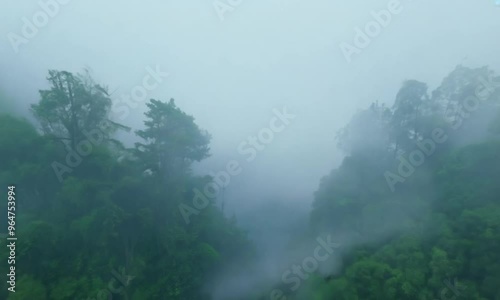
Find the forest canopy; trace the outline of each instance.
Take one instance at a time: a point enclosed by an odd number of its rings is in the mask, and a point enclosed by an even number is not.
[[[51,88],[40,91],[40,99],[30,107],[37,124],[6,112],[0,115],[0,182],[5,186],[16,183],[17,234],[21,237],[17,245],[17,288],[15,293],[7,293],[9,282],[3,281],[0,298],[29,300],[100,299],[213,299],[210,288],[222,270],[251,266],[256,260],[255,246],[233,217],[228,216],[215,200],[187,223],[178,208],[184,203],[191,203],[197,189],[214,180],[209,176],[198,176],[192,170],[192,165],[209,157],[211,135],[196,124],[195,118],[178,107],[173,99],[166,101],[151,99],[147,102],[143,129],[133,130],[139,142],[128,148],[117,137],[117,132],[131,129],[111,118],[113,98],[105,85],[99,84],[87,73],[76,75],[66,71],[49,70],[47,79]],[[342,164],[322,179],[315,194],[308,229],[296,236],[290,246],[314,239],[327,231],[343,245],[338,255],[342,267],[310,272],[299,289],[282,282],[269,282],[239,300],[269,299],[271,290],[274,299],[439,299],[446,294],[475,300],[500,299],[500,184],[500,77],[487,67],[470,68],[459,65],[431,92],[427,83],[415,80],[404,80],[393,102],[376,102],[356,113],[348,124],[337,133],[338,147],[346,154]],[[2,238],[1,257],[10,256]],[[7,202],[1,202],[1,209],[7,211]]]

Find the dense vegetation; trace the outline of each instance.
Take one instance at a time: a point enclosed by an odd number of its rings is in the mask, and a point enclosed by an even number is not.
[[[500,299],[500,168],[500,141],[498,137],[498,116],[500,101],[500,77],[496,77],[488,68],[471,69],[459,66],[448,76],[436,90],[429,94],[425,84],[417,81],[406,81],[397,95],[392,109],[375,103],[369,109],[359,112],[338,136],[341,148],[349,152],[339,169],[324,178],[316,195],[310,223],[316,232],[348,233],[350,239],[345,242],[342,269],[325,280],[319,277],[310,280],[299,299],[337,299],[341,300],[390,299]],[[431,142],[435,129],[447,138],[443,143]],[[414,154],[419,150],[423,155]]]
[[[135,132],[140,141],[132,148],[125,147],[115,136],[118,131],[131,129],[111,119],[112,100],[105,87],[94,82],[89,74],[77,75],[60,71],[49,71],[51,89],[40,91],[40,101],[31,108],[38,125],[8,114],[0,114],[0,183],[5,187],[9,182],[17,185],[16,227],[19,238],[17,249],[17,291],[8,294],[4,279],[0,299],[106,299],[110,295],[115,299],[211,299],[209,287],[219,270],[230,268],[237,261],[251,264],[255,256],[252,246],[234,219],[226,217],[214,203],[191,215],[188,224],[179,209],[184,204],[191,205],[197,188],[201,189],[212,178],[195,176],[191,171],[192,163],[208,157],[210,135],[198,128],[193,118],[179,109],[173,101],[149,100],[143,129]],[[450,299],[454,296],[477,300],[500,299],[500,139],[500,78],[486,67],[474,69],[459,66],[430,94],[425,83],[413,80],[404,82],[391,108],[376,102],[367,109],[358,112],[338,136],[339,146],[347,154],[341,166],[323,179],[315,195],[308,236],[296,239],[308,240],[326,232],[339,239],[342,267],[323,274],[314,272],[297,291],[290,291],[289,286],[279,283],[284,293],[274,299],[341,300],[394,299]],[[271,299],[269,291],[256,291],[247,299]],[[9,256],[3,243],[1,257]],[[7,211],[3,200],[0,210]]]
[[[198,178],[190,173],[190,163],[208,156],[209,136],[197,127],[193,118],[177,108],[173,100],[166,102],[151,100],[148,104],[149,110],[146,114],[145,129],[136,133],[143,140],[132,149],[127,149],[111,137],[114,131],[126,128],[108,120],[111,101],[105,88],[93,83],[87,75],[77,76],[67,72],[51,71],[48,76],[52,89],[40,91],[41,101],[31,108],[41,125],[41,133],[25,120],[6,115],[0,115],[0,156],[2,160],[0,180],[5,188],[8,182],[17,184],[17,234],[20,238],[17,247],[17,291],[9,294],[9,299],[105,299],[112,292],[113,299],[209,299],[204,286],[210,282],[213,273],[231,262],[238,255],[252,257],[253,251],[243,232],[235,226],[235,221],[224,217],[220,211],[210,205],[187,225],[177,207],[184,202],[191,204],[195,187],[202,186],[210,178]],[[7,299],[7,288],[4,279],[0,298]],[[2,257],[6,257],[6,247],[2,244]],[[2,211],[7,211],[3,200]],[[7,260],[2,258],[4,268]]]

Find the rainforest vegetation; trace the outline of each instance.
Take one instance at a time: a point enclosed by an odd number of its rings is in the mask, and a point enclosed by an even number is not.
[[[96,82],[89,73],[75,74],[66,71],[50,70],[47,76],[49,89],[41,89],[36,103],[25,109],[34,117],[29,120],[0,108],[0,182],[6,199],[8,185],[15,185],[16,293],[8,293],[9,284],[5,276],[1,284],[0,299],[16,300],[121,299],[215,300],[210,288],[224,270],[246,270],[258,259],[258,250],[236,218],[224,212],[215,200],[200,204],[196,211],[190,211],[196,192],[214,179],[209,176],[198,176],[192,169],[192,165],[210,156],[211,135],[197,125],[195,118],[177,106],[174,99],[149,99],[143,120],[144,128],[131,128],[112,118],[114,100],[106,85]],[[313,252],[292,263],[303,269],[284,274],[280,281],[257,285],[252,292],[233,300],[288,299],[321,300],[402,300],[460,299],[481,300],[500,299],[500,78],[489,67],[471,68],[459,65],[432,91],[425,82],[405,80],[393,99],[380,99],[354,115],[350,123],[336,133],[339,149],[345,153],[343,163],[320,181],[315,193],[308,226],[289,243],[290,252],[299,244],[315,244],[318,237],[328,233],[339,245],[334,257],[335,266],[319,268],[320,262],[313,262],[309,272],[301,261]],[[7,241],[1,238],[1,269],[9,271]],[[133,133],[139,141],[129,148],[118,137],[120,132]],[[4,198],[0,203],[1,214],[6,216],[8,205]],[[2,221],[1,233],[7,233],[7,222]],[[190,214],[189,222],[183,217],[186,212]]]

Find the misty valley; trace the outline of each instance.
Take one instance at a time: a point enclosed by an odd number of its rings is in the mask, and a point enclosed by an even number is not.
[[[0,17],[4,38],[0,46],[0,235],[0,300],[467,300],[500,300],[500,45],[494,28],[500,28],[499,9],[495,2],[378,0],[368,3],[316,0],[313,5],[300,1],[214,1],[208,2],[152,1],[148,3],[44,0],[1,4]]]

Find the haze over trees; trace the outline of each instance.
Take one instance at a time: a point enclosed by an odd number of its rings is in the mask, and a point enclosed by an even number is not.
[[[227,216],[215,200],[187,223],[178,209],[181,204],[193,202],[195,188],[201,188],[213,179],[192,173],[192,164],[210,156],[210,134],[198,127],[194,117],[177,106],[174,101],[150,99],[144,118],[144,128],[134,131],[140,142],[129,148],[116,138],[117,131],[129,129],[109,117],[113,99],[106,86],[96,83],[88,73],[76,75],[66,71],[51,70],[47,76],[51,89],[40,91],[40,100],[30,108],[38,123],[34,124],[11,114],[0,114],[0,184],[17,184],[17,233],[20,238],[17,245],[17,287],[15,293],[8,293],[6,280],[1,283],[0,299],[17,300],[108,299],[142,299],[214,300],[213,287],[219,278],[237,271],[246,272],[258,259],[255,247],[235,218]],[[231,295],[226,299],[256,300],[269,299],[271,290],[279,288],[287,299],[309,300],[334,299],[344,300],[387,299],[436,299],[459,292],[460,298],[476,300],[500,299],[500,184],[500,77],[487,67],[475,68],[457,66],[433,92],[424,81],[404,80],[393,101],[376,101],[368,108],[358,111],[337,136],[339,148],[347,154],[341,165],[321,180],[311,208],[309,225],[290,242],[290,252],[327,232],[340,242],[340,268],[322,268],[311,272],[296,291],[286,282],[266,282],[243,294]],[[0,252],[3,258],[9,255],[2,238]],[[0,209],[6,211],[7,203],[2,201]],[[2,258],[2,270],[7,260]]]

